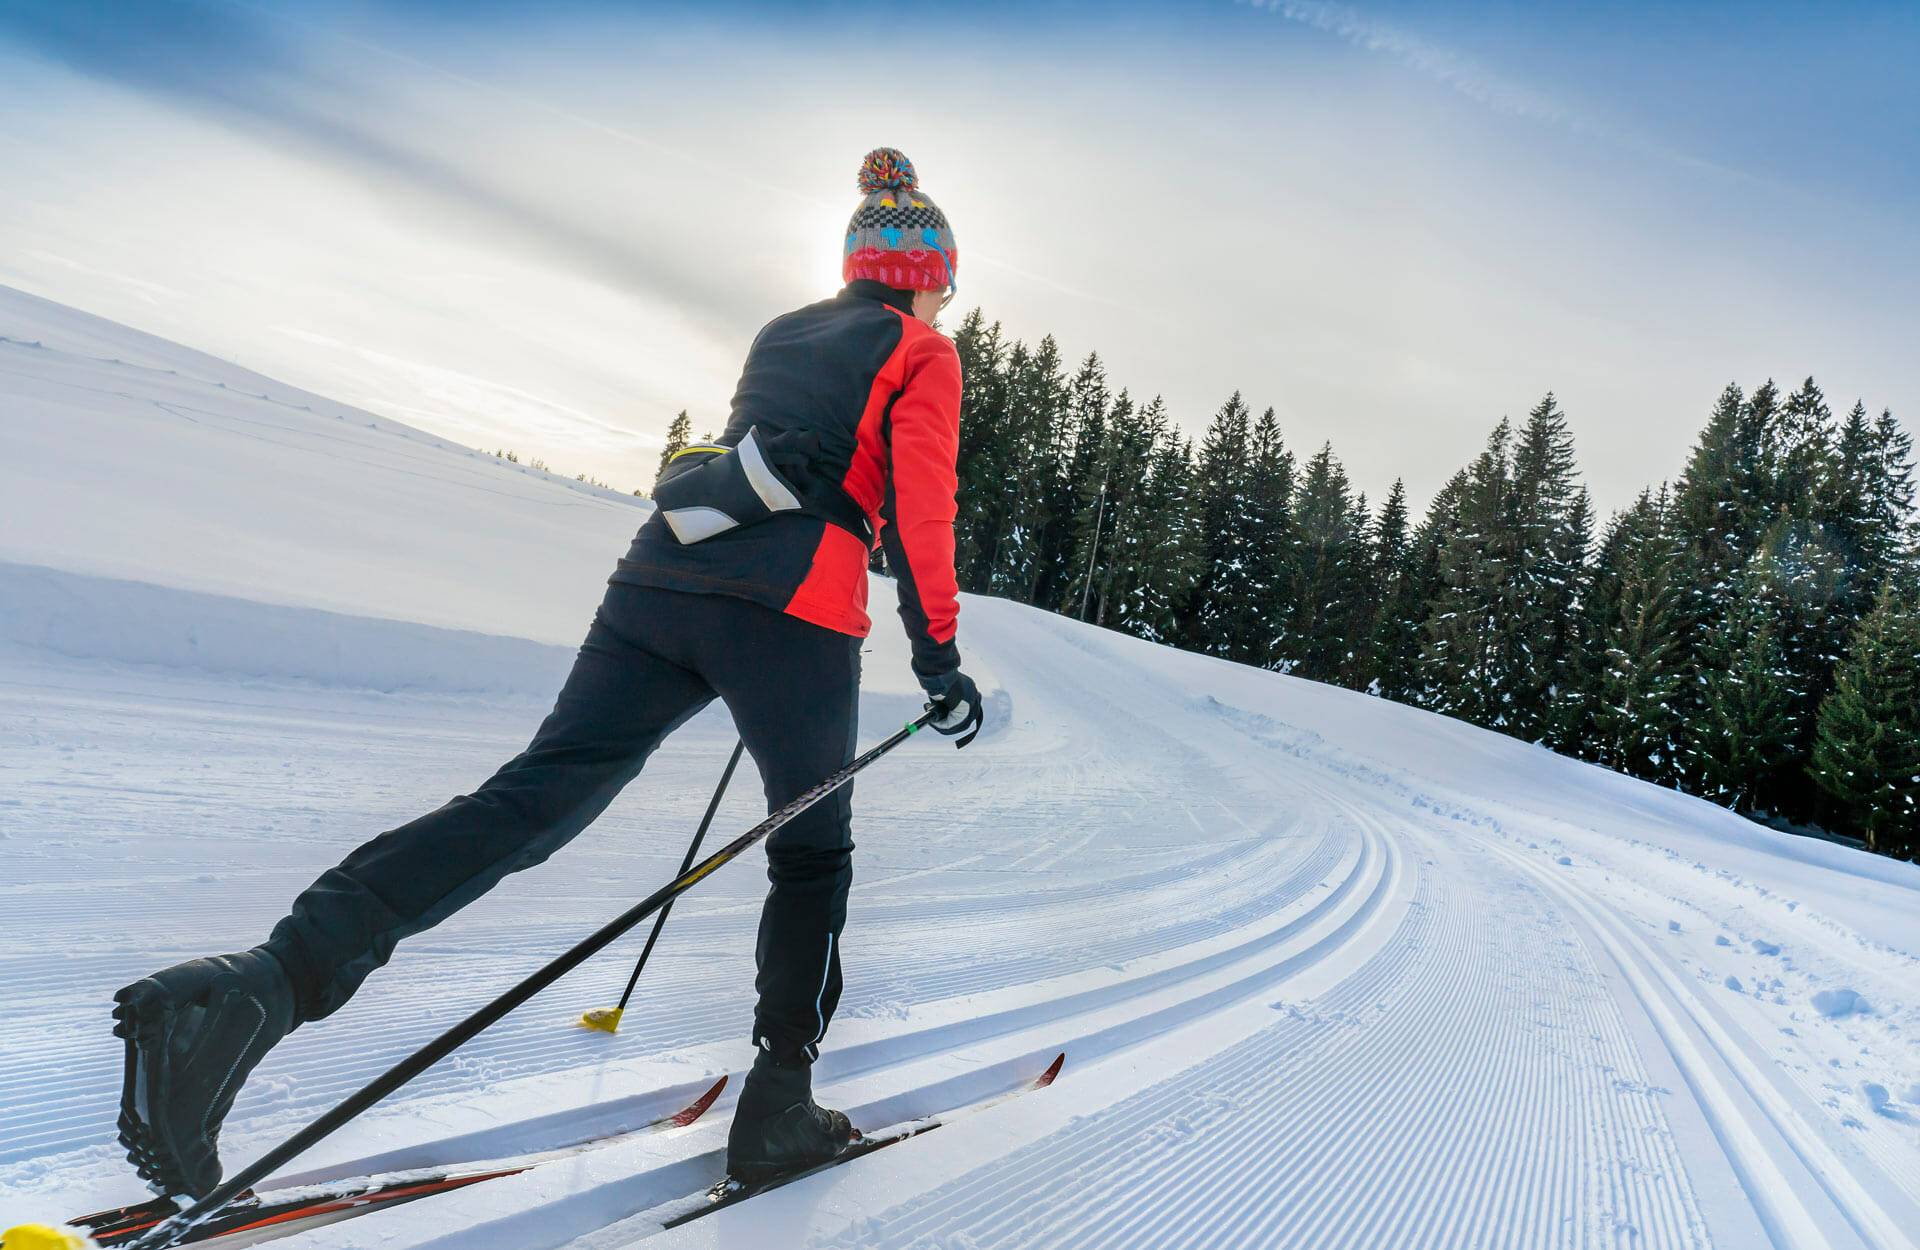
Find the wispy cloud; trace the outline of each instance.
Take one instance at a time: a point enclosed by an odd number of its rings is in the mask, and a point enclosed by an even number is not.
[[[1399,24],[1373,17],[1351,6],[1319,0],[1245,0],[1253,8],[1266,10],[1287,20],[1335,36],[1367,52],[1384,55],[1496,112],[1558,126],[1689,168],[1752,181],[1747,172],[1682,151],[1649,136],[1629,131],[1591,112],[1505,76],[1458,51],[1436,43]]]
[[[1368,16],[1347,5],[1311,0],[1249,0],[1252,7],[1266,9],[1286,19],[1336,36],[1366,51],[1384,54],[1482,104],[1503,113],[1586,128],[1591,124],[1564,104],[1530,88],[1508,80],[1452,50],[1433,43],[1400,26]]]

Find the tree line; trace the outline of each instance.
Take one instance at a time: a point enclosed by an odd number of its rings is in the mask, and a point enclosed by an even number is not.
[[[1787,394],[1772,382],[1720,394],[1679,478],[1647,490],[1602,524],[1578,475],[1568,419],[1550,393],[1517,425],[1504,419],[1417,519],[1398,480],[1376,506],[1354,486],[1329,444],[1302,458],[1285,442],[1272,407],[1256,414],[1238,392],[1226,400],[1196,443],[1178,428],[1159,396],[1143,402],[1111,384],[1096,353],[1070,370],[1051,335],[1029,347],[974,310],[953,336],[964,367],[957,560],[962,588],[1033,604],[1126,633],[1431,709],[1720,803],[1763,820],[1857,834],[1874,850],[1911,858],[1920,852],[1920,567],[1912,441],[1888,411],[1872,417],[1860,402],[1838,419],[1811,378]]]

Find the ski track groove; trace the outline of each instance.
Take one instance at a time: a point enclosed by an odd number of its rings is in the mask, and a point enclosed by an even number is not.
[[[1700,1246],[1709,1244],[1674,1143],[1653,1097],[1621,1087],[1616,1072],[1644,1090],[1634,1050],[1583,946],[1546,907],[1538,887],[1471,853],[1413,836],[1402,849],[1415,880],[1414,897],[1391,944],[1310,1007],[1313,1018],[1348,1022],[1331,1030],[1283,1020],[1146,1092],[1079,1120],[1060,1133],[812,1245],[970,1245],[1351,1246]],[[1444,874],[1429,870],[1428,855],[1477,860]],[[1524,919],[1528,933],[1518,946],[1503,941]],[[1328,795],[1357,822],[1376,819]],[[1487,959],[1489,948],[1533,960]],[[1475,1014],[1491,998],[1501,1010]]]
[[[1821,1193],[1867,1247],[1913,1246],[1913,1238],[1865,1191],[1848,1168],[1797,1117],[1765,1074],[1753,1066],[1738,1041],[1716,1022],[1710,1009],[1696,999],[1692,986],[1655,955],[1610,906],[1575,884],[1560,880],[1505,847],[1498,852],[1567,903],[1591,927],[1620,968],[1695,1092],[1729,1161],[1739,1173],[1776,1246],[1828,1245],[1830,1231],[1802,1195],[1807,1188]],[[1798,1164],[1800,1185],[1770,1143],[1770,1137]]]

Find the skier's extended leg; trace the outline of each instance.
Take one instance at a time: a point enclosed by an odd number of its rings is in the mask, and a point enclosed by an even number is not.
[[[293,1026],[337,1010],[405,937],[430,927],[483,894],[506,875],[538,864],[585,828],[638,772],[659,741],[713,698],[713,692],[697,674],[661,656],[655,634],[671,637],[683,623],[649,618],[633,609],[634,588],[612,586],[555,705],[528,748],[474,792],[362,845],[303,892],[263,946],[239,955],[192,961],[146,977],[116,994],[116,1032],[128,1041],[120,1136],[142,1176],[161,1192],[203,1194],[217,1185],[219,1127],[248,1073]]]
[[[851,789],[848,785],[774,834],[767,843],[770,889],[762,911],[757,946],[756,1062],[743,1088],[729,1140],[728,1171],[744,1181],[822,1162],[845,1147],[852,1133],[844,1114],[818,1107],[811,1098],[810,1069],[841,994],[840,945],[852,875]],[[748,671],[714,662],[703,664],[761,770],[770,812],[852,759],[855,752],[860,640],[742,603],[730,638],[748,640],[771,662]]]

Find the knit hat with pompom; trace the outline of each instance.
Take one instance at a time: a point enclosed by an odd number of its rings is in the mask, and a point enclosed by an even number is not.
[[[943,290],[953,285],[958,252],[946,216],[918,187],[918,179],[910,160],[895,148],[878,148],[867,155],[858,174],[858,186],[864,196],[849,224],[844,245],[843,280],[872,279],[899,290]]]

